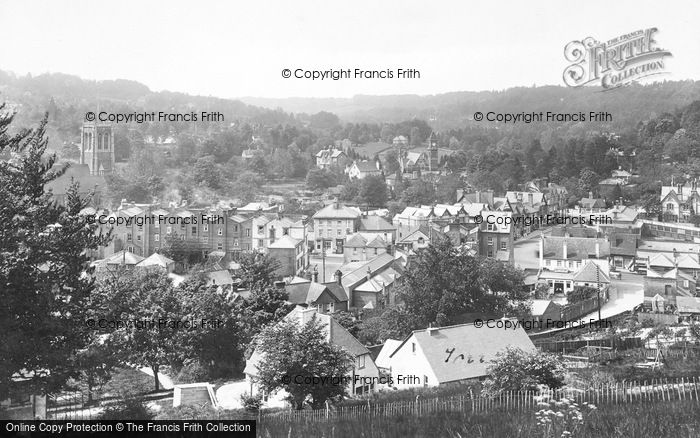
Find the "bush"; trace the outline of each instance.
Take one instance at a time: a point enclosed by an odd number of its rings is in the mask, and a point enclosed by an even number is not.
[[[196,406],[184,405],[176,407],[167,407],[160,411],[155,418],[155,420],[205,420],[217,418],[217,413],[209,404],[202,406]]]
[[[209,377],[208,370],[204,367],[197,361],[187,361],[184,365],[179,372],[176,378],[177,383],[196,383],[201,382],[208,381]]]
[[[573,290],[567,294],[567,299],[569,304],[580,302],[598,296],[598,289],[594,287],[586,286],[575,286]]]
[[[99,418],[103,420],[151,420],[155,417],[152,411],[142,400],[132,396],[126,396],[120,400],[117,404],[107,407]]]
[[[248,411],[258,411],[263,403],[262,395],[258,394],[252,395],[254,394],[243,393],[240,398],[243,404],[244,408]]]
[[[489,376],[484,383],[484,394],[491,395],[504,391],[535,390],[538,385],[545,385],[550,388],[555,389],[563,386],[566,371],[563,365],[555,355],[537,352],[526,352],[518,348],[509,347],[503,352],[499,352],[489,369]]]

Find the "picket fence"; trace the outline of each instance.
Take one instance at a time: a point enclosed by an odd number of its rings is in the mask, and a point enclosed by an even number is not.
[[[421,416],[436,413],[449,412],[480,413],[500,409],[516,411],[536,410],[544,395],[545,399],[558,401],[564,398],[580,404],[586,402],[595,406],[610,404],[673,401],[684,401],[700,404],[700,377],[675,379],[656,379],[649,381],[639,381],[619,383],[614,385],[604,384],[585,389],[564,389],[541,392],[535,391],[521,391],[505,392],[493,397],[469,394],[444,398],[418,399],[409,401],[382,403],[372,403],[368,399],[367,403],[333,407],[317,410],[295,410],[261,413],[258,421],[323,421],[331,419],[345,419],[363,417]]]

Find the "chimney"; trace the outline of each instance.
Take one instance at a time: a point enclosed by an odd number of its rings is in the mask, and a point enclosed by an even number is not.
[[[542,234],[540,235],[539,252],[540,267],[541,269],[544,265],[544,235]]]
[[[593,194],[592,191],[589,191],[588,195],[589,195],[588,197],[592,199],[593,198]]]
[[[372,273],[370,268],[368,266],[367,271],[367,281],[370,281],[372,276]]]
[[[317,270],[315,270],[312,275],[312,280],[315,284],[316,283],[318,282],[318,276],[319,274]]]
[[[564,260],[567,260],[568,258],[568,245],[566,237],[563,241],[562,250],[562,255]]]
[[[600,257],[600,243],[596,238],[595,247],[595,254],[597,259],[601,258]]]
[[[438,328],[434,327],[432,327],[432,323],[428,325],[427,332],[430,336],[433,336],[437,334],[438,332]]]
[[[339,270],[337,270],[334,274],[334,275],[336,279],[337,284],[340,285],[342,284],[341,279],[342,281],[342,275],[343,275],[341,271]]]

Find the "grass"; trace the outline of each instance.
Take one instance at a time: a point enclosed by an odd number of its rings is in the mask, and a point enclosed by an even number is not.
[[[497,437],[527,438],[542,437],[543,433],[536,424],[535,412],[517,412],[496,410],[486,414],[472,414],[468,412],[442,413],[419,417],[411,416],[400,416],[385,418],[362,417],[321,422],[298,422],[280,421],[269,418],[258,424],[258,437],[325,437],[329,438],[368,437],[404,438],[413,437]],[[664,402],[608,405],[584,417],[584,424],[573,436],[597,438],[638,437],[664,437],[687,438],[700,436],[700,406],[695,402]]]

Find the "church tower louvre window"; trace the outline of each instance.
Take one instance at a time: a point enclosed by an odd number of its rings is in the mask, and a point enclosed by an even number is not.
[[[91,175],[103,175],[112,173],[114,166],[115,159],[114,142],[114,136],[111,124],[94,122],[92,123],[84,123],[81,130],[80,164],[87,165]]]

